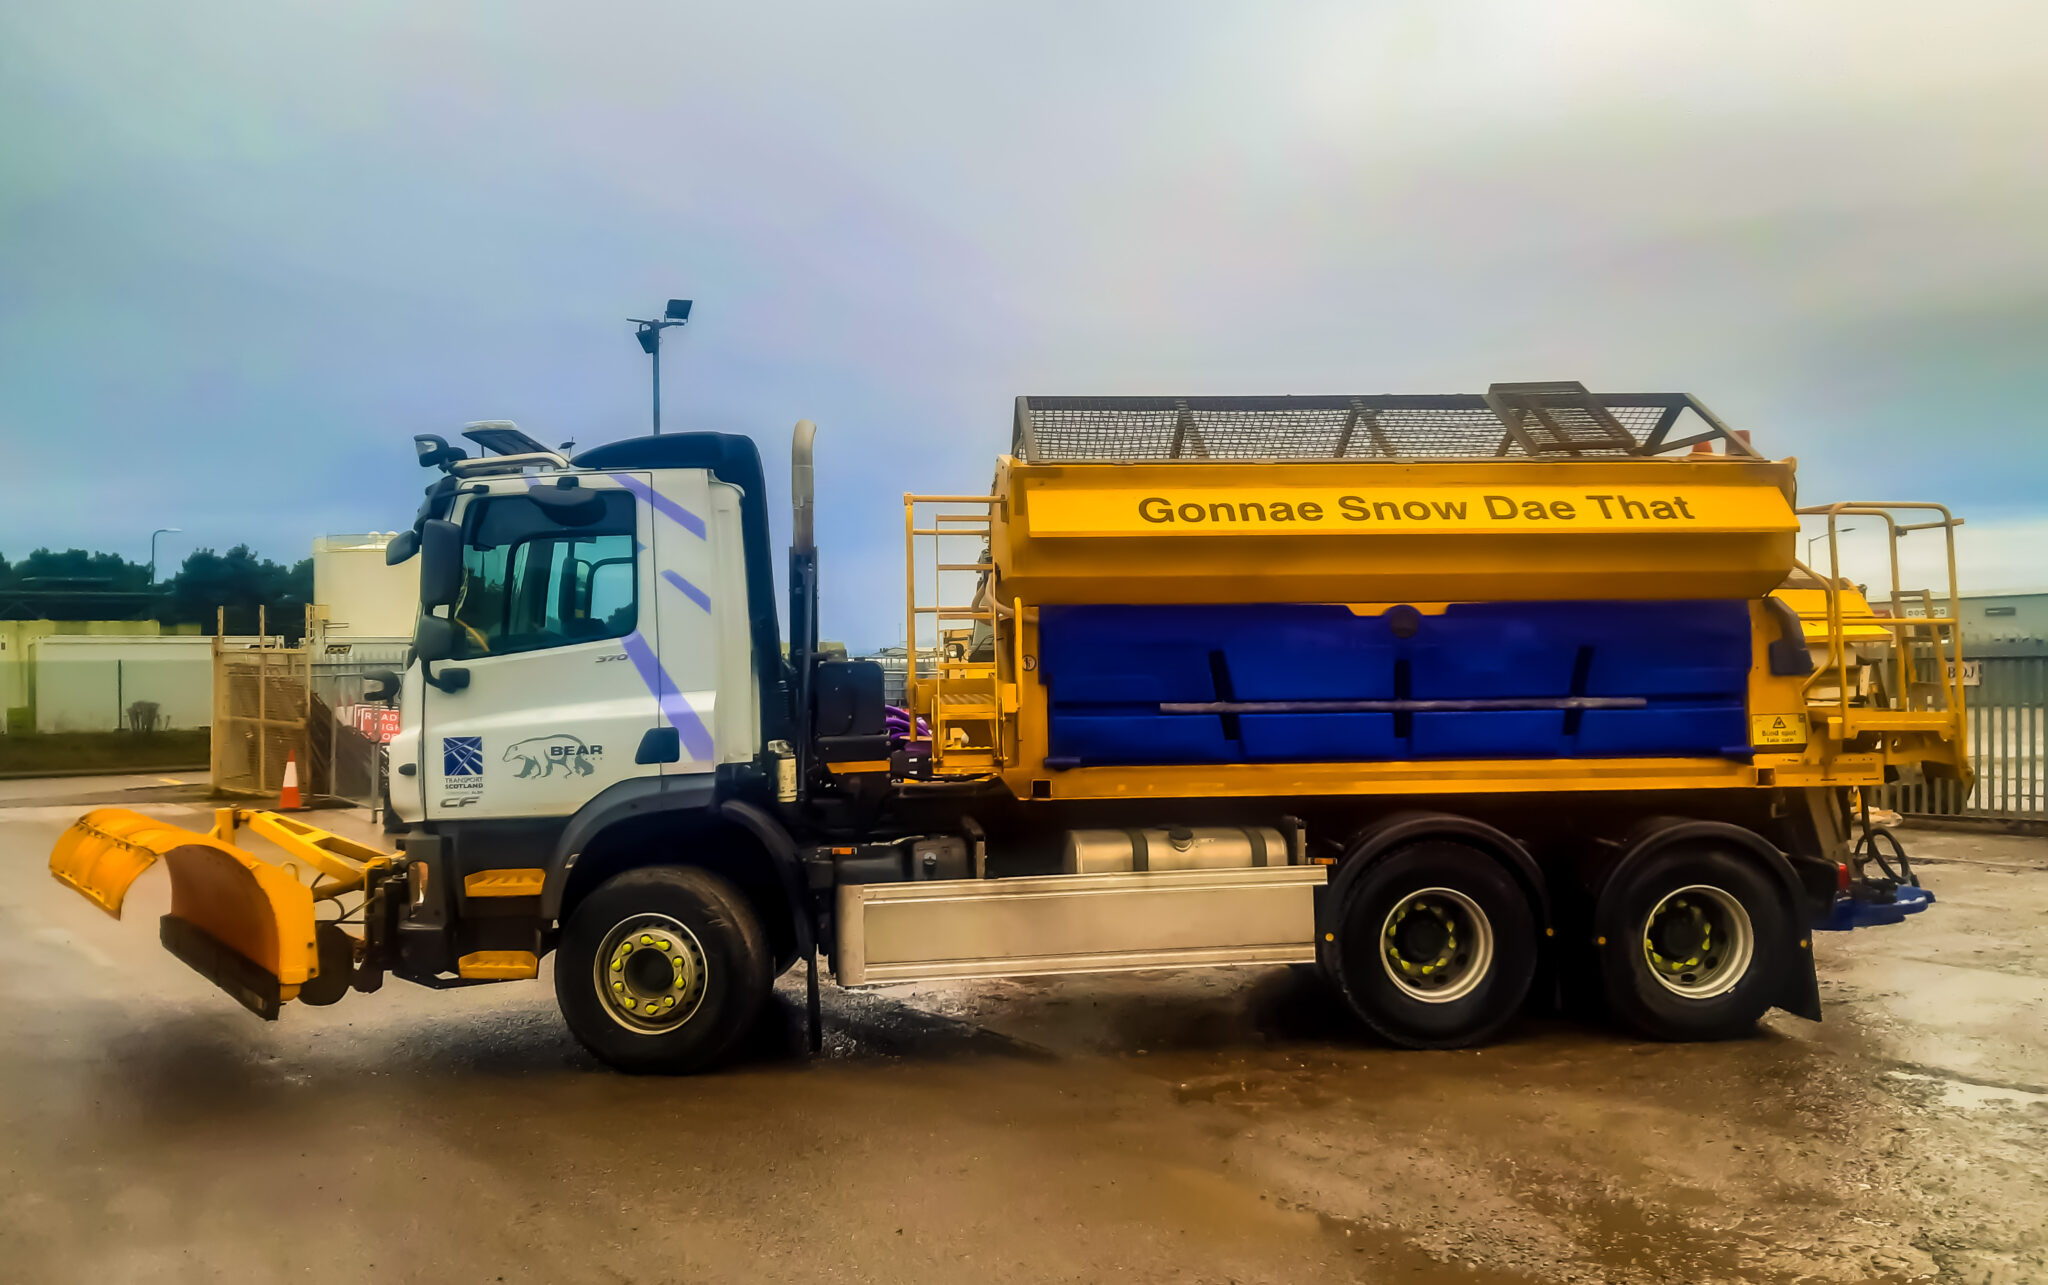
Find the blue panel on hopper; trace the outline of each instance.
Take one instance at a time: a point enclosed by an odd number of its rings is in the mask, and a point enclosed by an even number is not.
[[[1169,646],[1153,650],[1134,647],[1120,648],[1116,654],[1093,657],[1084,666],[1054,652],[1042,652],[1043,681],[1061,706],[1082,703],[1178,702],[1214,700],[1214,688],[1207,648],[1197,651]]]
[[[1209,653],[1217,647],[1216,632],[1232,627],[1234,621],[1217,615],[1218,608],[1103,606],[1098,607],[1046,606],[1040,609],[1040,676],[1057,704],[1197,701],[1214,699]]]
[[[1641,710],[1590,710],[1583,713],[1578,738],[1578,753],[1589,756],[1719,756],[1748,743],[1745,705],[1737,701],[1649,707]]]
[[[1421,618],[1415,638],[1410,641],[1412,696],[1418,699],[1464,699],[1565,696],[1569,693],[1581,639],[1558,604],[1453,604],[1440,616]]]
[[[1077,760],[1083,765],[1128,764],[1189,765],[1234,762],[1243,759],[1237,743],[1225,738],[1219,716],[1167,716],[1154,713],[1062,713],[1052,721],[1048,758]]]
[[[1244,756],[1251,761],[1363,761],[1405,757],[1405,743],[1394,735],[1395,720],[1392,714],[1350,713],[1346,714],[1252,714],[1239,716]]]
[[[1741,601],[1454,603],[1440,615],[1419,617],[1413,637],[1395,638],[1385,616],[1361,617],[1336,604],[1041,607],[1040,674],[1049,694],[1050,758],[1088,763],[1195,763],[1642,755],[1720,755],[1746,746],[1746,700],[1751,651],[1748,605]],[[1327,700],[1556,698],[1574,694],[1645,697],[1645,710],[1584,711],[1570,737],[1563,711],[1419,711],[1404,719],[1382,713],[1179,716],[1156,713],[1160,702]],[[1403,661],[1408,688],[1396,691]]]
[[[1586,695],[1699,696],[1745,692],[1753,652],[1748,604],[1737,600],[1616,604],[1631,611],[1605,613],[1585,639],[1593,648]]]
[[[1418,758],[1552,758],[1570,755],[1570,742],[1563,734],[1565,715],[1563,711],[1486,711],[1482,712],[1416,713],[1413,717],[1412,756]]]
[[[1223,647],[1236,700],[1385,699],[1394,696],[1393,662],[1397,644],[1382,617],[1357,617],[1346,607],[1334,605],[1286,605],[1261,609],[1248,628],[1235,629]]]

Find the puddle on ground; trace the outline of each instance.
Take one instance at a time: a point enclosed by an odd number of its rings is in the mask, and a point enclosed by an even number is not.
[[[1950,1074],[1905,1070],[1891,1070],[1884,1074],[1890,1079],[1933,1086],[1938,1092],[1937,1105],[1962,1110],[1978,1110],[2002,1107],[2031,1107],[2048,1109],[2048,1091],[1965,1079]]]

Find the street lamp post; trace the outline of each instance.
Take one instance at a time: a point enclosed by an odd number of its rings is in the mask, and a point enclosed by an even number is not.
[[[671,299],[667,303],[664,316],[659,319],[628,319],[639,327],[636,338],[643,350],[650,356],[652,367],[652,416],[653,432],[658,435],[661,431],[660,406],[660,335],[665,328],[687,325],[692,305],[692,300]]]
[[[180,528],[163,528],[152,531],[151,540],[151,551],[149,565],[149,584],[153,587],[156,582],[155,578],[157,566],[157,539],[161,534],[182,532]]]
[[[1824,531],[1823,534],[1808,538],[1808,556],[1806,560],[1808,567],[1812,567],[1813,559],[1813,547],[1818,541],[1828,537]],[[1852,533],[1857,528],[1841,528],[1836,532],[1837,536]]]

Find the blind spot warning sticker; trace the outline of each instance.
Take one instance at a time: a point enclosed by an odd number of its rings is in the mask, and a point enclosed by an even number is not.
[[[1803,746],[1808,742],[1810,734],[1808,715],[1802,711],[1798,713],[1762,714],[1752,716],[1752,744],[1758,747]]]

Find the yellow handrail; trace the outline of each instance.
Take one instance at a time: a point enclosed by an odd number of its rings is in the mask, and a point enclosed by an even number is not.
[[[948,637],[963,625],[976,626],[986,621],[999,657],[1002,651],[1000,607],[988,582],[997,569],[984,553],[971,561],[947,561],[944,541],[950,538],[988,539],[993,536],[996,516],[1007,499],[996,495],[922,495],[905,493],[906,578],[906,697],[915,717],[920,710],[928,710],[935,764],[942,765],[950,750],[956,756],[987,755],[1000,762],[1004,754],[1000,661],[975,661],[947,656]],[[972,604],[920,603],[918,599],[919,569],[917,537],[930,537],[933,542],[933,567],[942,580],[945,573],[976,573],[983,579]],[[956,720],[962,724],[990,723],[990,744],[953,746],[951,732]],[[918,505],[978,505],[985,511],[970,513],[931,512],[920,526]],[[935,634],[932,658],[927,663],[920,654],[919,621],[928,619]],[[944,593],[944,583],[934,582],[934,597]]]
[[[1892,657],[1895,680],[1892,698],[1904,712],[1914,709],[1913,689],[1920,684],[1912,671],[1912,630],[1927,629],[1943,711],[1950,714],[1956,740],[1961,743],[1966,729],[1962,683],[1958,606],[1959,596],[1954,530],[1963,523],[1945,505],[1929,502],[1885,502],[1855,501],[1800,508],[1800,516],[1826,517],[1830,574],[1824,578],[1795,558],[1794,565],[1823,584],[1827,611],[1827,663],[1808,677],[1803,689],[1810,692],[1830,671],[1834,674],[1836,715],[1845,730],[1857,722],[1849,704],[1848,653],[1844,633],[1838,520],[1845,516],[1874,517],[1885,522],[1890,576],[1889,593],[1890,616],[1861,621],[1894,631]],[[1907,617],[1901,595],[1898,544],[1900,535],[1937,528],[1945,534],[1948,615],[1937,617],[1931,614],[1918,618]],[[1901,509],[1939,513],[1936,520],[1902,524],[1894,514]]]

